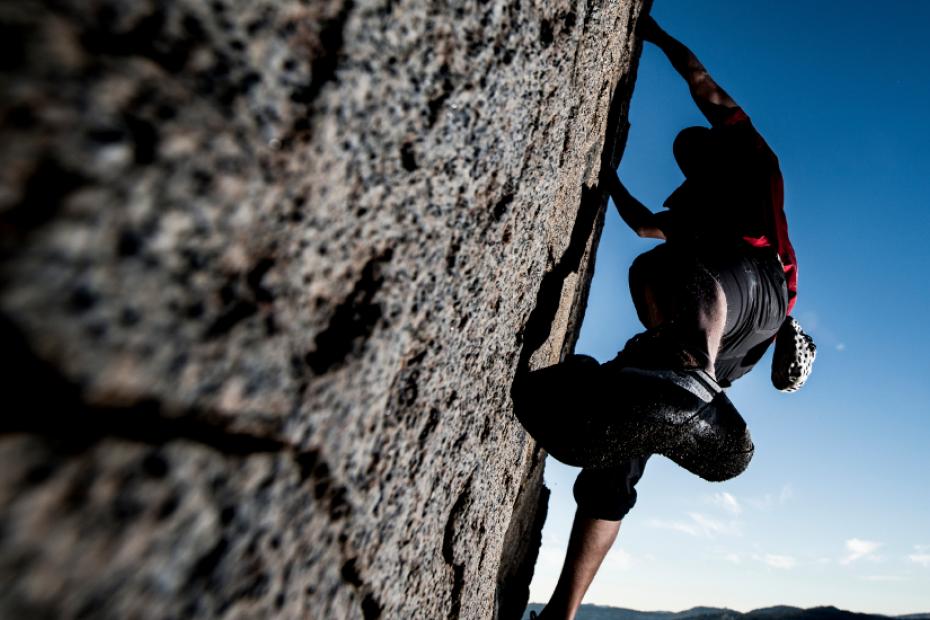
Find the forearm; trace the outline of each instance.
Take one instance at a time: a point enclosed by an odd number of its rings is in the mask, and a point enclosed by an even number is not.
[[[655,21],[648,16],[642,27],[642,33],[645,39],[659,47],[667,57],[674,68],[687,82],[692,98],[711,123],[716,124],[726,117],[727,111],[738,106],[732,99],[712,78],[704,66],[689,48],[660,28]]]
[[[612,171],[605,174],[605,182],[620,216],[629,227],[640,236],[645,237],[665,239],[663,234],[656,225],[655,214],[633,196],[629,192]]]
[[[651,41],[662,50],[675,70],[691,85],[693,81],[699,80],[708,74],[704,66],[689,48],[657,26],[651,34]]]

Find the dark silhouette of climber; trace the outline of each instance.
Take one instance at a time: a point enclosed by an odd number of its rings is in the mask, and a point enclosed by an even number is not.
[[[589,356],[575,355],[554,366],[517,376],[513,392],[516,415],[531,434],[554,458],[583,468],[573,488],[577,509],[563,569],[556,589],[539,619],[573,619],[591,581],[619,531],[620,521],[637,501],[635,487],[651,454],[660,453],[705,479],[719,481],[735,477],[747,467],[754,449],[746,424],[722,390],[753,368],[777,336],[772,375],[774,386],[787,392],[800,388],[809,373],[816,348],[789,315],[797,295],[797,265],[783,209],[783,183],[777,159],[743,111],[713,79],[691,51],[646,16],[640,26],[641,36],[661,49],[688,84],[692,97],[712,127],[689,127],[680,132],[673,145],[675,158],[686,178],[665,202],[666,212],[654,213],[632,197],[608,165],[602,167],[601,183],[612,196],[623,220],[639,235],[666,241],[636,259],[630,269],[630,288],[636,311],[646,330],[632,338],[614,360],[601,365]]]

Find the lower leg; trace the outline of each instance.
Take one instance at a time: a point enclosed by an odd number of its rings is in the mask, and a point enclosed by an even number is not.
[[[565,560],[559,580],[550,600],[539,617],[542,620],[572,620],[575,616],[584,596],[604,558],[617,537],[621,522],[584,517],[576,512]]]

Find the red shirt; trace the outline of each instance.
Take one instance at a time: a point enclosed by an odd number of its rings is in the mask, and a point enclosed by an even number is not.
[[[717,126],[723,131],[734,136],[726,141],[736,147],[732,157],[750,161],[753,179],[765,185],[765,194],[757,194],[758,199],[747,207],[759,210],[747,221],[753,221],[741,233],[742,239],[754,247],[774,247],[781,260],[787,281],[788,297],[787,314],[793,310],[797,294],[797,259],[789,238],[787,221],[784,209],[784,184],[777,157],[754,127],[745,112],[740,108],[734,108]]]

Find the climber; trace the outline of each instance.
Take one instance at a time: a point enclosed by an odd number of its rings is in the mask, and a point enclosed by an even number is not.
[[[744,471],[754,450],[745,422],[727,398],[723,389],[751,370],[774,340],[772,381],[782,391],[798,390],[809,374],[816,347],[789,314],[797,297],[797,261],[788,237],[783,205],[783,186],[777,158],[751,124],[747,115],[715,81],[688,48],[662,30],[651,17],[645,17],[638,30],[643,39],[658,46],[689,85],[691,95],[712,128],[692,127],[679,132],[672,149],[686,179],[665,201],[666,211],[655,214],[631,196],[609,166],[602,167],[601,183],[613,198],[623,220],[640,236],[666,241],[636,259],[630,269],[630,286],[636,312],[647,331],[633,337],[615,359],[602,365],[587,356],[576,355],[559,364],[516,377],[513,391],[516,414],[530,433],[555,458],[583,468],[572,489],[578,505],[562,573],[552,597],[538,619],[573,619],[586,591],[619,530],[621,520],[636,502],[636,485],[651,454],[660,453],[708,480],[726,480]]]

